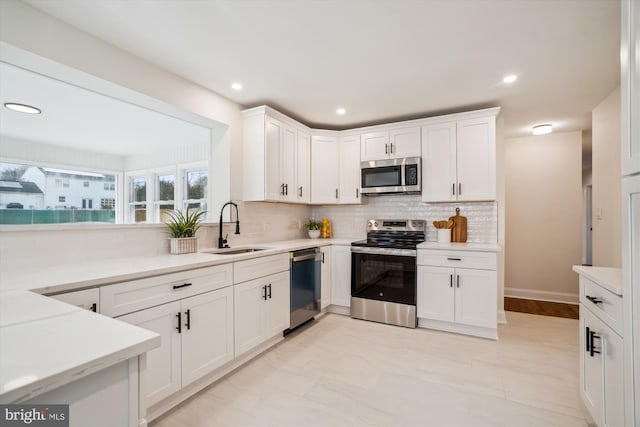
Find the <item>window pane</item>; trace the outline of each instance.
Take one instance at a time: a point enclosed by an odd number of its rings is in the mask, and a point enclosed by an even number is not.
[[[0,163],[0,224],[45,224],[85,222],[115,223],[115,202],[118,194],[109,190],[108,195],[104,193],[104,186],[115,187],[116,175],[59,169],[36,165],[25,165],[6,163]],[[104,207],[96,202],[104,198],[113,200]],[[90,185],[93,181],[97,185]]]
[[[169,221],[171,219],[170,215],[173,211],[174,209],[174,205],[172,204],[160,204],[159,207],[159,221],[164,223],[165,222]]]
[[[146,177],[131,177],[130,180],[130,202],[146,202]]]
[[[146,204],[139,204],[137,205],[131,205],[130,208],[130,218],[132,218],[134,223],[142,223],[146,222]]]
[[[200,171],[187,171],[186,176],[187,191],[186,192],[186,199],[193,200],[198,199],[202,199],[206,198],[208,173],[207,171],[202,170]]]
[[[174,191],[175,175],[171,174],[172,175],[161,175],[157,176],[157,200],[161,200],[165,201],[174,200]]]

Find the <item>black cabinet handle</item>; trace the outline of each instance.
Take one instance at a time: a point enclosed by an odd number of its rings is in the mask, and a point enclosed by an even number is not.
[[[91,311],[96,312],[97,312],[97,303],[93,303],[90,308]]]
[[[187,309],[185,312],[186,317],[186,321],[185,325],[188,331],[189,329],[190,331],[190,309]]]
[[[335,192],[335,197],[337,200],[339,196],[338,192],[338,189],[336,189]]]
[[[456,275],[456,283],[457,281],[456,287],[459,288],[460,286],[460,276],[458,275]]]
[[[460,258],[454,258],[448,257],[447,260],[450,261],[462,261],[462,259]]]
[[[589,327],[585,327],[585,342],[586,346],[585,350],[586,352],[590,352],[591,344],[590,346],[591,337],[590,333],[590,329]]]
[[[268,298],[271,299],[272,297],[272,293],[271,284],[268,284]]]
[[[461,184],[460,182],[458,185],[458,194],[459,196],[462,195]]]
[[[303,188],[301,185],[299,188],[299,197],[302,197],[303,195]]]
[[[285,195],[288,195],[288,184],[284,184],[285,186]]]
[[[450,274],[450,287],[453,288],[453,274]]]
[[[359,198],[359,188],[356,188],[355,190],[356,194],[356,198]]]
[[[456,193],[455,190],[455,183],[453,183],[452,186],[452,195],[456,196],[455,195]]]
[[[596,332],[592,331],[590,331],[590,356],[594,358],[594,354],[600,354],[600,350],[596,348],[593,342],[594,339],[601,339],[601,336],[596,334]]]
[[[326,253],[322,252],[322,262],[324,265],[325,261],[325,254]]]
[[[263,292],[262,295],[262,297],[265,301],[267,298],[267,287],[265,284],[262,288]]]
[[[594,304],[604,303],[603,302],[603,300],[599,298],[586,295],[585,297]]]
[[[182,325],[181,320],[182,322],[181,314],[183,313],[179,312],[176,316],[178,319],[178,326],[176,328],[179,334],[180,333],[182,332]]]
[[[192,283],[185,283],[181,285],[173,285],[173,290],[187,287],[192,286]]]
[[[388,151],[388,144],[385,144],[385,154],[389,154]]]

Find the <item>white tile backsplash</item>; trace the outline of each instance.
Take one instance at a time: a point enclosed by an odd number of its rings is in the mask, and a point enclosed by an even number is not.
[[[382,219],[422,219],[427,221],[427,241],[436,241],[436,232],[432,222],[439,220],[445,220],[455,215],[456,206],[461,209],[461,215],[467,217],[468,223],[468,234],[467,241],[471,243],[497,243],[497,202],[489,202],[423,203],[420,196],[408,195],[387,195],[374,197],[363,197],[363,205],[329,205],[312,207],[312,215],[317,219],[327,218],[331,219],[333,236],[337,238],[351,238],[358,239],[366,237],[366,221],[373,218]]]

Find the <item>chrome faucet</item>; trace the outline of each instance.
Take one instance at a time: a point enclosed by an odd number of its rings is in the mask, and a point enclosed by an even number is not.
[[[222,234],[223,222],[223,213],[224,209],[227,205],[231,205],[235,207],[236,213],[236,225],[235,234],[240,234],[239,222],[238,209],[237,204],[230,201],[223,205],[220,212],[219,225],[219,229],[218,248],[228,248],[227,239],[228,233],[223,240]]]

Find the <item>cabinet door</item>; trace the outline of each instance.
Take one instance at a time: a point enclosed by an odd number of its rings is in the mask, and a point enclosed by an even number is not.
[[[92,289],[88,289],[60,294],[51,296],[53,298],[79,307],[96,312],[99,312],[99,288],[94,288]]]
[[[374,132],[361,135],[361,153],[360,157],[362,161],[378,160],[389,158],[389,132],[383,131],[385,132]]]
[[[491,328],[496,328],[497,322],[497,275],[495,271],[468,269],[461,269],[459,268],[455,270],[454,284],[455,290],[455,322],[475,326]]]
[[[321,274],[321,309],[325,310],[331,303],[331,246],[325,246],[321,248],[322,255]]]
[[[454,272],[454,268],[423,266],[418,266],[417,271],[417,316],[420,318],[450,322],[454,322]]]
[[[289,271],[287,271],[263,278],[268,287],[268,294],[267,299],[264,304],[265,308],[265,316],[264,320],[265,332],[265,340],[278,335],[290,327],[290,278]]]
[[[331,289],[331,304],[350,307],[351,291],[351,246],[346,246],[336,245],[332,246],[331,263],[332,272]]]
[[[280,173],[280,149],[283,132],[283,124],[277,120],[267,117],[265,123],[266,128],[265,135],[266,135],[265,142],[265,200],[278,201],[282,199],[281,188],[282,183]]]
[[[233,287],[229,287],[188,298],[182,301],[182,383],[183,387],[228,362],[232,360],[234,356],[233,345]]]
[[[422,129],[422,201],[426,202],[449,201],[456,200],[457,190],[456,165],[456,122],[421,127]]]
[[[266,300],[266,286],[268,283],[262,278],[239,284],[234,286],[234,332],[235,354],[237,357],[258,345],[264,341],[265,332],[263,323],[264,315],[264,304]]]
[[[580,308],[580,340],[581,344],[580,349],[581,353],[580,360],[580,383],[582,400],[595,422],[602,427],[602,402],[603,396],[602,387],[603,385],[602,354],[595,353],[591,356],[587,346],[590,345],[589,333],[593,332],[600,336],[603,324],[587,309],[583,305]],[[602,345],[596,338],[594,341],[597,348]]]
[[[391,130],[390,133],[390,145],[389,149],[391,158],[418,157],[421,155],[421,143],[420,126]]]
[[[360,188],[360,136],[351,136],[340,139],[340,166],[339,177],[340,181],[339,192],[339,204],[357,204],[361,203]]]
[[[630,175],[640,172],[640,124],[637,119],[640,108],[640,6],[634,0],[624,0],[622,4],[622,21],[621,43],[622,67],[621,86],[622,108],[621,115],[622,135],[622,175]]]
[[[312,188],[311,195],[311,203],[316,204],[334,204],[338,202],[339,172],[339,147],[337,138],[329,136],[312,136],[311,159],[311,184]]]
[[[475,201],[486,200],[496,200],[496,150],[495,117],[465,120],[457,122],[457,173],[458,189],[457,199],[461,201],[471,200]]]
[[[147,353],[146,379],[146,405],[151,406],[181,389],[181,340],[177,330],[178,324],[177,316],[181,308],[180,302],[176,301],[120,317],[117,319],[157,333],[161,336],[161,345]]]
[[[295,176],[297,161],[296,153],[297,139],[297,131],[293,126],[283,125],[283,135],[280,147],[280,177],[281,185],[284,186],[282,191],[281,200],[289,202],[293,202],[297,201],[296,181]]]
[[[624,406],[625,398],[624,394],[623,365],[623,339],[614,332],[610,328],[606,327],[603,331],[601,337],[603,369],[603,380],[604,406],[602,414],[603,418],[603,426],[609,427],[624,426]]]
[[[298,203],[310,203],[311,199],[310,173],[311,166],[310,161],[311,139],[310,135],[299,131],[298,133],[296,151],[296,185],[295,192]],[[294,189],[290,189],[291,192]]]

